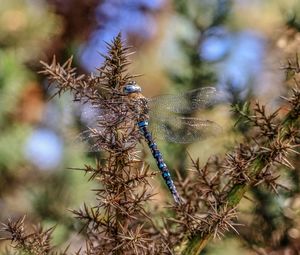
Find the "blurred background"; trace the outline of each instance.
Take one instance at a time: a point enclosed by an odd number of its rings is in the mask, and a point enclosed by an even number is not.
[[[195,158],[199,157],[202,164],[212,155],[222,155],[235,146],[242,138],[242,130],[233,129],[236,120],[230,111],[230,104],[258,99],[267,104],[269,111],[281,105],[280,96],[287,93],[286,73],[281,68],[288,58],[293,58],[298,50],[300,38],[300,0],[251,0],[125,0],[1,0],[0,10],[0,221],[6,221],[7,217],[15,218],[26,214],[28,224],[42,223],[46,227],[56,225],[53,243],[62,247],[75,238],[77,223],[68,210],[93,201],[93,195],[90,191],[94,184],[89,182],[82,172],[68,169],[95,162],[94,153],[88,153],[84,144],[74,144],[72,140],[87,123],[80,108],[72,103],[72,96],[68,94],[49,100],[54,93],[43,76],[38,74],[41,69],[40,60],[50,62],[54,54],[61,64],[72,55],[79,73],[96,72],[96,68],[102,65],[103,59],[97,52],[106,53],[106,44],[121,31],[126,44],[133,46],[132,64],[129,72],[144,74],[136,80],[141,86],[145,96],[150,97],[166,93],[177,93],[205,86],[214,86],[226,96],[226,102],[204,112],[201,116],[216,121],[223,129],[223,134],[188,146],[159,143],[170,169],[178,168],[183,175],[190,162],[186,158],[185,149]],[[276,195],[259,189],[253,190],[251,194],[257,200],[256,204],[246,201],[240,205],[242,212],[239,220],[246,225],[240,236],[228,234],[223,240],[215,241],[206,249],[206,254],[261,254],[260,247],[270,247],[267,254],[297,254],[288,252],[300,242],[300,200],[299,174],[296,170],[292,175],[294,193]],[[158,177],[153,183],[154,188],[165,190]],[[260,234],[253,234],[260,219],[266,226],[259,226]],[[155,171],[155,163],[148,154],[146,160]],[[8,243],[1,242],[0,247],[2,251]],[[157,196],[158,203],[164,198]]]

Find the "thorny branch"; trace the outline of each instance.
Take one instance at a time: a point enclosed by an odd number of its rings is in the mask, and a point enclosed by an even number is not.
[[[139,157],[135,147],[141,137],[135,123],[134,104],[122,96],[122,87],[135,76],[126,73],[126,69],[129,64],[129,48],[124,47],[119,34],[108,47],[108,54],[102,67],[98,69],[99,75],[77,75],[76,71],[71,65],[72,59],[61,65],[54,59],[51,64],[42,63],[44,67],[42,73],[46,75],[53,86],[57,88],[57,95],[69,91],[73,93],[75,101],[89,104],[96,108],[101,108],[102,113],[110,115],[110,120],[99,118],[97,122],[99,129],[88,130],[96,141],[95,145],[105,151],[105,161],[97,162],[96,166],[87,165],[79,169],[89,175],[91,180],[99,181],[99,187],[94,190],[97,203],[91,206],[84,204],[81,209],[72,210],[74,217],[82,221],[87,244],[75,254],[96,254],[198,254],[213,237],[221,238],[227,230],[237,232],[237,206],[250,187],[256,187],[263,184],[275,192],[283,186],[277,182],[279,177],[277,170],[280,166],[292,168],[291,155],[298,154],[299,138],[300,88],[296,85],[290,97],[285,98],[290,110],[284,117],[280,117],[280,108],[269,115],[265,107],[256,102],[252,110],[249,103],[233,109],[240,117],[240,122],[249,125],[247,140],[240,144],[232,151],[227,153],[224,157],[213,157],[202,168],[199,160],[191,159],[193,168],[185,178],[178,175],[177,187],[185,202],[178,206],[169,206],[164,220],[156,222],[158,208],[147,210],[148,206],[154,207],[149,181],[154,175]],[[45,231],[41,230],[29,235],[25,234],[23,218],[16,221],[10,221],[1,229],[10,235],[6,237],[15,244],[14,248],[30,251],[37,249],[37,240],[44,240],[39,247],[46,254],[52,254],[49,244],[52,230]],[[172,211],[173,216],[167,215]]]
[[[299,146],[299,125],[298,120],[300,112],[300,89],[297,85],[292,91],[292,95],[285,99],[289,106],[290,110],[282,119],[278,118],[279,109],[275,111],[271,114],[267,116],[265,107],[256,102],[252,113],[249,104],[244,105],[241,109],[238,105],[234,110],[241,116],[239,120],[251,125],[252,137],[247,138],[247,143],[239,145],[235,151],[227,154],[221,169],[223,168],[228,179],[226,184],[220,193],[220,197],[222,197],[217,206],[217,212],[230,208],[234,209],[245,195],[249,188],[257,185],[264,184],[277,193],[277,188],[286,188],[277,182],[280,176],[275,171],[281,166],[293,169],[293,166],[289,159],[293,155],[300,153],[296,150]],[[216,236],[215,232],[211,231],[202,231],[199,233],[194,234],[183,254],[198,254],[205,246],[212,237]]]

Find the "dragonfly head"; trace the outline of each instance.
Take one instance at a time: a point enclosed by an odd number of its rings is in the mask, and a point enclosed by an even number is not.
[[[123,91],[126,94],[137,93],[141,92],[141,87],[138,85],[137,84],[135,81],[131,81],[129,82],[124,86]]]

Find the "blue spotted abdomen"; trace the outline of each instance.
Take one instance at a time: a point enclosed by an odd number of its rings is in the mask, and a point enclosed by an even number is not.
[[[146,121],[139,121],[138,124],[139,128],[146,140],[153,156],[155,158],[157,165],[161,172],[162,176],[170,191],[176,203],[178,203],[181,201],[175,186],[172,179],[168,168],[163,159],[162,155],[159,150],[158,151],[157,145],[154,141],[151,134],[148,129],[148,122]]]

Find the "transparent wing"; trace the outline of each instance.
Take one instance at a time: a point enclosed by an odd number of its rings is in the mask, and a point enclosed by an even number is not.
[[[104,108],[99,107],[101,106],[93,106],[89,104],[85,104],[82,106],[80,119],[87,127],[95,129],[101,128],[106,125],[107,126],[114,125],[121,119],[122,115],[122,113],[116,112],[110,109]],[[99,126],[101,127],[96,127]]]
[[[106,148],[106,145],[109,140],[108,136],[106,139],[105,138],[100,130],[92,129],[91,128],[83,131],[76,137],[75,142],[76,143],[83,143],[87,145],[87,151],[91,152],[95,152],[102,151]],[[106,140],[107,138],[107,141],[104,140]]]
[[[160,112],[165,110],[177,113],[190,113],[198,109],[202,108],[206,108],[211,106],[216,103],[218,98],[216,89],[213,87],[203,87],[180,94],[176,95],[165,95],[149,99],[150,115],[154,116],[159,115]]]
[[[120,130],[120,132],[112,132],[112,130],[108,128],[103,128],[102,130],[96,129],[92,129],[90,128],[80,133],[81,134],[77,137],[77,141],[82,143],[83,142],[88,145],[88,151],[92,152],[96,152],[106,150],[111,150],[114,148],[120,147],[120,139],[124,150],[135,145],[139,139],[137,138],[139,134],[137,125],[133,125],[135,126],[130,127],[125,130]]]
[[[116,141],[122,139],[122,144],[124,145],[124,149],[128,148],[132,146],[138,142],[138,140],[134,134],[138,133],[138,128],[135,122],[130,119],[130,113],[128,116],[128,110],[124,108],[124,110],[119,107],[103,108],[96,106],[87,105],[82,108],[81,115],[81,120],[87,127],[87,129],[80,133],[80,134],[76,139],[76,143],[83,142],[88,145],[88,150],[92,152],[102,151],[104,150],[111,149],[117,146]],[[119,129],[118,133],[112,132],[112,128],[118,125]],[[130,125],[127,123],[130,122]]]
[[[189,143],[200,140],[212,135],[220,133],[221,129],[217,124],[212,121],[189,117],[182,117],[175,114],[170,114],[170,112],[177,113],[189,113],[201,108],[206,108],[216,103],[217,99],[216,89],[212,87],[206,87],[189,91],[185,93],[177,95],[166,95],[153,98],[149,100],[150,112],[150,127],[156,137],[164,139],[170,142],[181,143]],[[107,128],[118,124],[123,121],[128,121],[126,114],[114,111],[114,109],[110,108],[86,104],[82,106],[81,119],[88,128],[80,134],[76,140],[82,142],[87,142],[90,151],[99,151],[114,143],[115,138],[107,132]],[[130,144],[134,141],[127,141],[126,143]]]
[[[150,123],[150,128],[156,138],[166,140],[169,142],[178,143],[191,143],[197,141],[202,140],[210,136],[218,135],[222,132],[222,128],[217,124],[213,121],[190,117],[174,117],[167,119],[163,122]]]
[[[102,108],[99,106],[93,106],[89,104],[84,104],[81,108],[81,114],[80,118],[82,122],[86,125],[87,129],[80,133],[75,139],[75,143],[84,143],[88,145],[88,151],[94,152],[101,151],[111,146],[115,143],[115,137],[109,131],[109,127],[114,126],[123,121],[124,115],[123,113],[117,112],[110,109]]]

